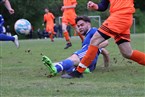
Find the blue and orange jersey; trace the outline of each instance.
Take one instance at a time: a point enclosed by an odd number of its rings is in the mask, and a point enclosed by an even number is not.
[[[63,6],[71,6],[75,4],[77,5],[77,1],[75,0],[63,0]],[[70,9],[65,9],[64,12],[75,13],[75,8],[68,8]]]
[[[102,1],[98,4],[99,8],[98,11],[103,11],[107,9],[109,4],[110,4],[110,13],[115,13],[113,12],[120,14],[126,14],[130,13],[128,14],[136,12],[135,11],[134,4],[134,0],[100,0]]]
[[[49,12],[49,13],[44,14],[44,22],[46,22],[46,25],[54,25],[54,20],[55,18],[53,14]]]

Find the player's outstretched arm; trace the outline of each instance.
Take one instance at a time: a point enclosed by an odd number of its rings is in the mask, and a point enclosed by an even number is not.
[[[101,2],[97,4],[91,1],[90,0],[87,4],[87,8],[90,10],[104,11],[108,8],[109,2],[109,0],[101,0]]]
[[[9,1],[10,0],[3,0],[5,6],[8,10],[10,14],[13,14],[14,13],[14,9],[12,9],[11,5]]]

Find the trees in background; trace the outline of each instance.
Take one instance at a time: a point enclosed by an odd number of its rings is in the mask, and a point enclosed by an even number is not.
[[[13,26],[16,20],[21,18],[25,18],[29,20],[32,24],[32,25],[37,27],[38,26],[42,24],[43,20],[44,8],[47,7],[49,8],[51,12],[53,12],[56,17],[61,16],[62,14],[61,10],[62,2],[64,0],[10,0],[12,6],[15,10],[15,14],[11,16],[9,15],[7,10],[6,9],[2,4],[0,10],[0,11],[3,15],[6,22],[5,24],[8,25],[6,24]],[[77,0],[78,2],[77,10],[77,14],[82,15],[98,14],[102,16],[104,18],[106,18],[108,14],[108,11],[107,11],[103,13],[95,12],[97,13],[92,12],[87,10],[86,5],[88,1],[89,0]],[[137,9],[138,10],[135,16],[138,19],[137,22],[139,25],[141,21],[142,23],[142,19],[140,22],[140,19],[143,15],[145,12],[145,0],[135,0],[135,6]],[[93,0],[91,1],[97,2],[101,1],[99,0]]]

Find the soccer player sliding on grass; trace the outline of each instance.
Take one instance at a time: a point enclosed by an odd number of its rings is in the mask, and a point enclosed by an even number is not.
[[[82,48],[79,50],[75,52],[68,58],[64,60],[57,63],[52,63],[52,62],[47,56],[43,56],[43,59],[42,60],[44,64],[48,69],[51,75],[53,75],[53,76],[62,71],[71,72],[75,70],[75,65],[76,67],[84,56],[88,49],[88,47],[90,43],[90,41],[92,37],[97,30],[97,28],[91,28],[91,22],[89,18],[85,16],[80,16],[75,19],[76,23],[81,34],[85,36],[84,42],[82,44]],[[104,48],[100,48],[102,47],[106,47],[108,45],[108,41],[104,41],[103,43],[99,45],[99,51],[96,55],[94,59],[90,64],[90,65],[85,71],[86,73],[91,72],[95,69],[98,58],[101,52],[102,56],[103,54],[104,62],[104,67],[106,67],[106,69],[109,65],[109,60],[110,60],[108,51]],[[63,75],[62,76],[63,78]]]
[[[109,3],[110,5],[110,16],[104,21],[102,25],[96,32],[91,40],[90,45],[86,54],[81,61],[77,67],[76,70],[69,74],[64,77],[67,78],[78,78],[82,76],[82,74],[85,70],[95,58],[96,55],[99,51],[99,45],[106,40],[113,37],[123,57],[134,61],[144,66],[145,66],[145,53],[141,52],[137,50],[133,50],[130,43],[130,29],[132,24],[133,18],[133,14],[135,11],[134,4],[134,0],[101,0],[101,2],[97,4],[93,3],[95,2],[89,1],[87,4],[88,9],[93,10],[101,11],[105,11],[108,7]]]

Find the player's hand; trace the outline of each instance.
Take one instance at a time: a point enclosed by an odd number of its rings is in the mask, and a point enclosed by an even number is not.
[[[44,22],[43,24],[42,22],[42,26],[45,26]]]
[[[91,1],[90,0],[87,4],[87,8],[90,10],[98,10],[98,5]]]
[[[8,10],[10,14],[14,14],[14,9],[11,8],[9,9]]]

